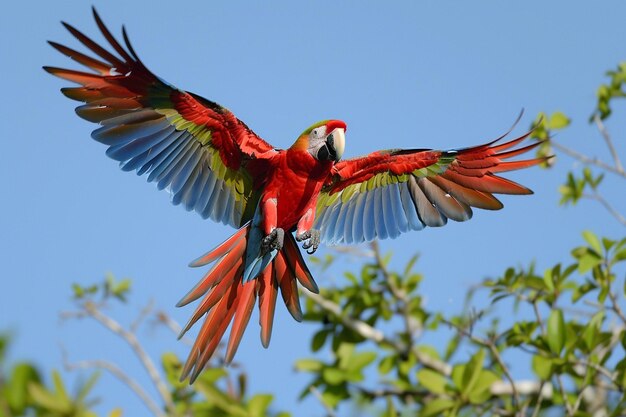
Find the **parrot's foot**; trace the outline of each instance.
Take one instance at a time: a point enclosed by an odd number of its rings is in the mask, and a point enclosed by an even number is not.
[[[271,233],[264,237],[261,243],[261,253],[264,254],[268,253],[273,250],[281,250],[283,246],[284,238],[284,230],[281,228],[275,228]]]
[[[300,235],[296,235],[297,242],[306,241],[301,247],[306,250],[308,254],[312,254],[316,252],[320,244],[320,231],[316,229],[311,229],[311,230],[304,232]]]

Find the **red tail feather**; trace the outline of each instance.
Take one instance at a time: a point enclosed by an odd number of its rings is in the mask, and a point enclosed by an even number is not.
[[[259,281],[255,280],[240,284],[241,287],[239,296],[238,305],[236,310],[232,327],[226,352],[225,360],[226,364],[231,362],[236,352],[246,327],[249,321],[257,297]],[[270,267],[265,269],[270,269]]]
[[[303,317],[300,305],[297,288],[296,279],[293,272],[291,271],[286,262],[283,252],[279,252],[274,261],[274,265],[276,269],[276,275],[284,302],[288,310],[294,319],[301,322]]]
[[[225,362],[230,363],[235,355],[248,323],[257,297],[259,301],[259,321],[261,328],[261,339],[263,346],[268,347],[271,335],[277,295],[279,287],[288,310],[296,320],[302,321],[302,313],[299,300],[296,279],[311,291],[317,291],[317,287],[310,272],[306,266],[294,239],[291,234],[286,234],[283,248],[269,265],[256,279],[246,283],[242,281],[250,225],[248,224],[210,252],[193,262],[190,266],[202,266],[214,261],[217,262],[203,278],[177,305],[182,306],[204,296],[182,331],[181,336],[200,319],[204,316],[204,321],[182,372],[182,379],[189,377],[191,383],[195,380],[216,350],[231,321],[233,322],[225,355]]]
[[[223,256],[230,251],[239,240],[245,237],[249,230],[249,225],[247,224],[226,240],[215,248],[208,252],[204,255],[197,259],[193,261],[188,265],[191,267],[197,267],[204,266],[216,260]]]
[[[245,238],[235,242],[233,246],[229,248],[229,252],[219,260],[203,278],[183,299],[178,302],[177,306],[183,306],[197,299],[208,291],[212,287],[216,285],[230,272],[237,269],[235,267],[238,262],[241,266],[245,252],[246,244]]]
[[[276,275],[276,269],[273,262],[271,270],[268,267],[262,274],[260,280],[260,287],[258,291],[259,301],[259,322],[261,329],[261,340],[262,344],[266,349],[269,345],[272,331],[274,314],[276,305],[278,286]]]

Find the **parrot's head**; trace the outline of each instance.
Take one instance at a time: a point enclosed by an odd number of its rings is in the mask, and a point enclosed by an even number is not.
[[[345,147],[345,137],[346,125],[343,121],[337,120],[326,120],[317,123],[306,129],[292,147],[305,150],[314,158],[320,161],[329,161],[338,162],[342,157]]]

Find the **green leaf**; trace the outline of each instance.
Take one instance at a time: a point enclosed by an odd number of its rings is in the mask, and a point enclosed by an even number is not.
[[[348,361],[346,365],[346,369],[350,372],[359,371],[359,372],[365,367],[371,363],[376,359],[377,355],[375,352],[361,352],[352,355]]]
[[[82,286],[79,285],[75,283],[73,283],[72,286],[73,294],[74,298],[79,299],[83,297],[85,293]]]
[[[247,407],[249,412],[250,417],[263,417],[267,415],[267,410],[269,406],[273,399],[273,396],[268,394],[258,394],[253,397],[250,400]]]
[[[339,365],[338,363],[339,368],[343,369],[347,369],[347,365],[354,352],[355,347],[354,344],[343,342],[338,346],[336,351],[336,355],[339,360]]]
[[[340,385],[334,386],[327,387],[325,391],[322,394],[322,398],[324,402],[328,405],[333,408],[337,406],[340,401],[348,397],[348,393],[345,387]]]
[[[10,380],[8,384],[4,385],[6,396],[6,400],[13,410],[16,410],[20,416],[26,407],[28,388],[29,383],[38,383],[40,380],[39,376],[35,368],[31,365],[27,363],[19,363],[13,367]],[[0,381],[0,389],[4,387]]]
[[[554,283],[553,270],[551,269],[547,269],[544,273],[544,277],[543,277],[546,288],[549,292],[553,292],[554,290]]]
[[[602,258],[597,254],[591,251],[588,251],[580,257],[579,260],[578,273],[583,274],[587,272],[602,262]]]
[[[623,248],[623,249],[617,252],[613,257],[613,261],[616,262],[626,260],[626,248]]]
[[[551,311],[547,324],[547,341],[551,352],[557,355],[560,354],[565,344],[566,333],[564,320],[562,311],[559,309],[555,309]]]
[[[463,386],[463,376],[468,365],[464,364],[456,364],[458,365],[453,366],[451,377],[454,384],[460,390]]]
[[[393,367],[397,359],[398,358],[394,355],[390,356],[388,356],[384,358],[379,362],[378,367],[378,371],[381,375],[385,375],[389,373]]]
[[[429,391],[433,393],[440,394],[445,394],[446,378],[440,374],[430,369],[423,368],[418,370],[416,375],[419,382],[422,385]]]
[[[471,403],[476,404],[481,404],[488,400],[491,395],[490,387],[496,382],[500,380],[500,377],[493,372],[486,370],[482,370],[473,388],[469,394],[469,399]]]
[[[70,402],[70,398],[68,395],[63,382],[60,373],[57,371],[53,371],[52,375],[53,383],[56,392],[60,399],[68,403]]]
[[[552,363],[552,359],[539,355],[535,355],[532,359],[532,368],[536,375],[542,380],[550,380],[553,370]]]
[[[129,290],[131,286],[131,280],[129,279],[122,279],[117,285],[115,290],[119,293],[123,293]]]
[[[552,130],[556,130],[561,129],[567,127],[570,123],[570,119],[563,113],[558,111],[553,113],[552,112],[549,123],[549,129]]]
[[[448,410],[455,406],[456,403],[453,400],[444,398],[437,398],[424,405],[419,414],[419,416],[423,417],[438,416],[442,415],[444,411]]]
[[[40,384],[32,382],[28,384],[28,392],[35,404],[39,407],[62,414],[69,413],[71,405],[58,398],[52,393],[48,391]]]
[[[80,387],[76,395],[76,401],[84,402],[92,389],[93,389],[98,380],[100,376],[100,372],[96,371],[91,374],[88,378]]]
[[[596,235],[592,232],[588,230],[587,230],[582,233],[584,239],[597,254],[600,255],[603,253],[602,247],[600,241]]]
[[[311,343],[311,349],[314,353],[315,352],[319,351],[323,346],[327,338],[327,337],[330,333],[330,331],[326,330],[319,330],[314,336]]]
[[[403,275],[406,276],[408,276],[412,270],[415,264],[419,258],[419,254],[414,254],[407,263],[406,267],[405,267]]]
[[[596,340],[599,333],[605,316],[604,311],[598,311],[592,318],[587,325],[583,331],[582,338],[589,352],[596,347]]]
[[[319,372],[323,368],[323,364],[321,361],[314,359],[301,359],[296,361],[294,366],[296,370],[306,372]]]
[[[461,392],[465,394],[471,392],[479,377],[480,373],[482,370],[485,357],[485,351],[481,348],[476,354],[472,356],[465,369],[463,373]]]
[[[582,297],[589,292],[597,288],[597,285],[593,282],[589,280],[587,280],[581,285],[577,286],[574,290],[572,294],[572,302],[574,303],[576,302]]]
[[[346,380],[346,375],[344,371],[334,368],[325,368],[322,372],[322,376],[325,382],[330,385],[338,385]]]
[[[228,374],[224,368],[210,368],[206,367],[203,371],[198,378],[195,384],[196,386],[199,383],[211,385],[215,383],[220,379],[226,376]]]

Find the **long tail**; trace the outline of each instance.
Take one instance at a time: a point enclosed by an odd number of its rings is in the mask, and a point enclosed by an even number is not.
[[[279,288],[287,309],[297,322],[302,320],[302,313],[298,295],[296,280],[310,291],[317,293],[319,290],[303,258],[292,234],[286,233],[283,246],[274,259],[255,279],[244,283],[243,277],[246,249],[251,226],[246,224],[219,246],[191,263],[192,267],[204,266],[215,261],[213,266],[193,289],[178,302],[177,306],[181,307],[203,297],[179,337],[183,336],[194,324],[204,316],[204,322],[193,345],[181,375],[181,380],[189,378],[192,384],[216,350],[231,321],[233,322],[226,351],[225,362],[230,364],[236,352],[257,299],[260,313],[261,341],[264,347],[268,346],[270,341],[277,296]]]

